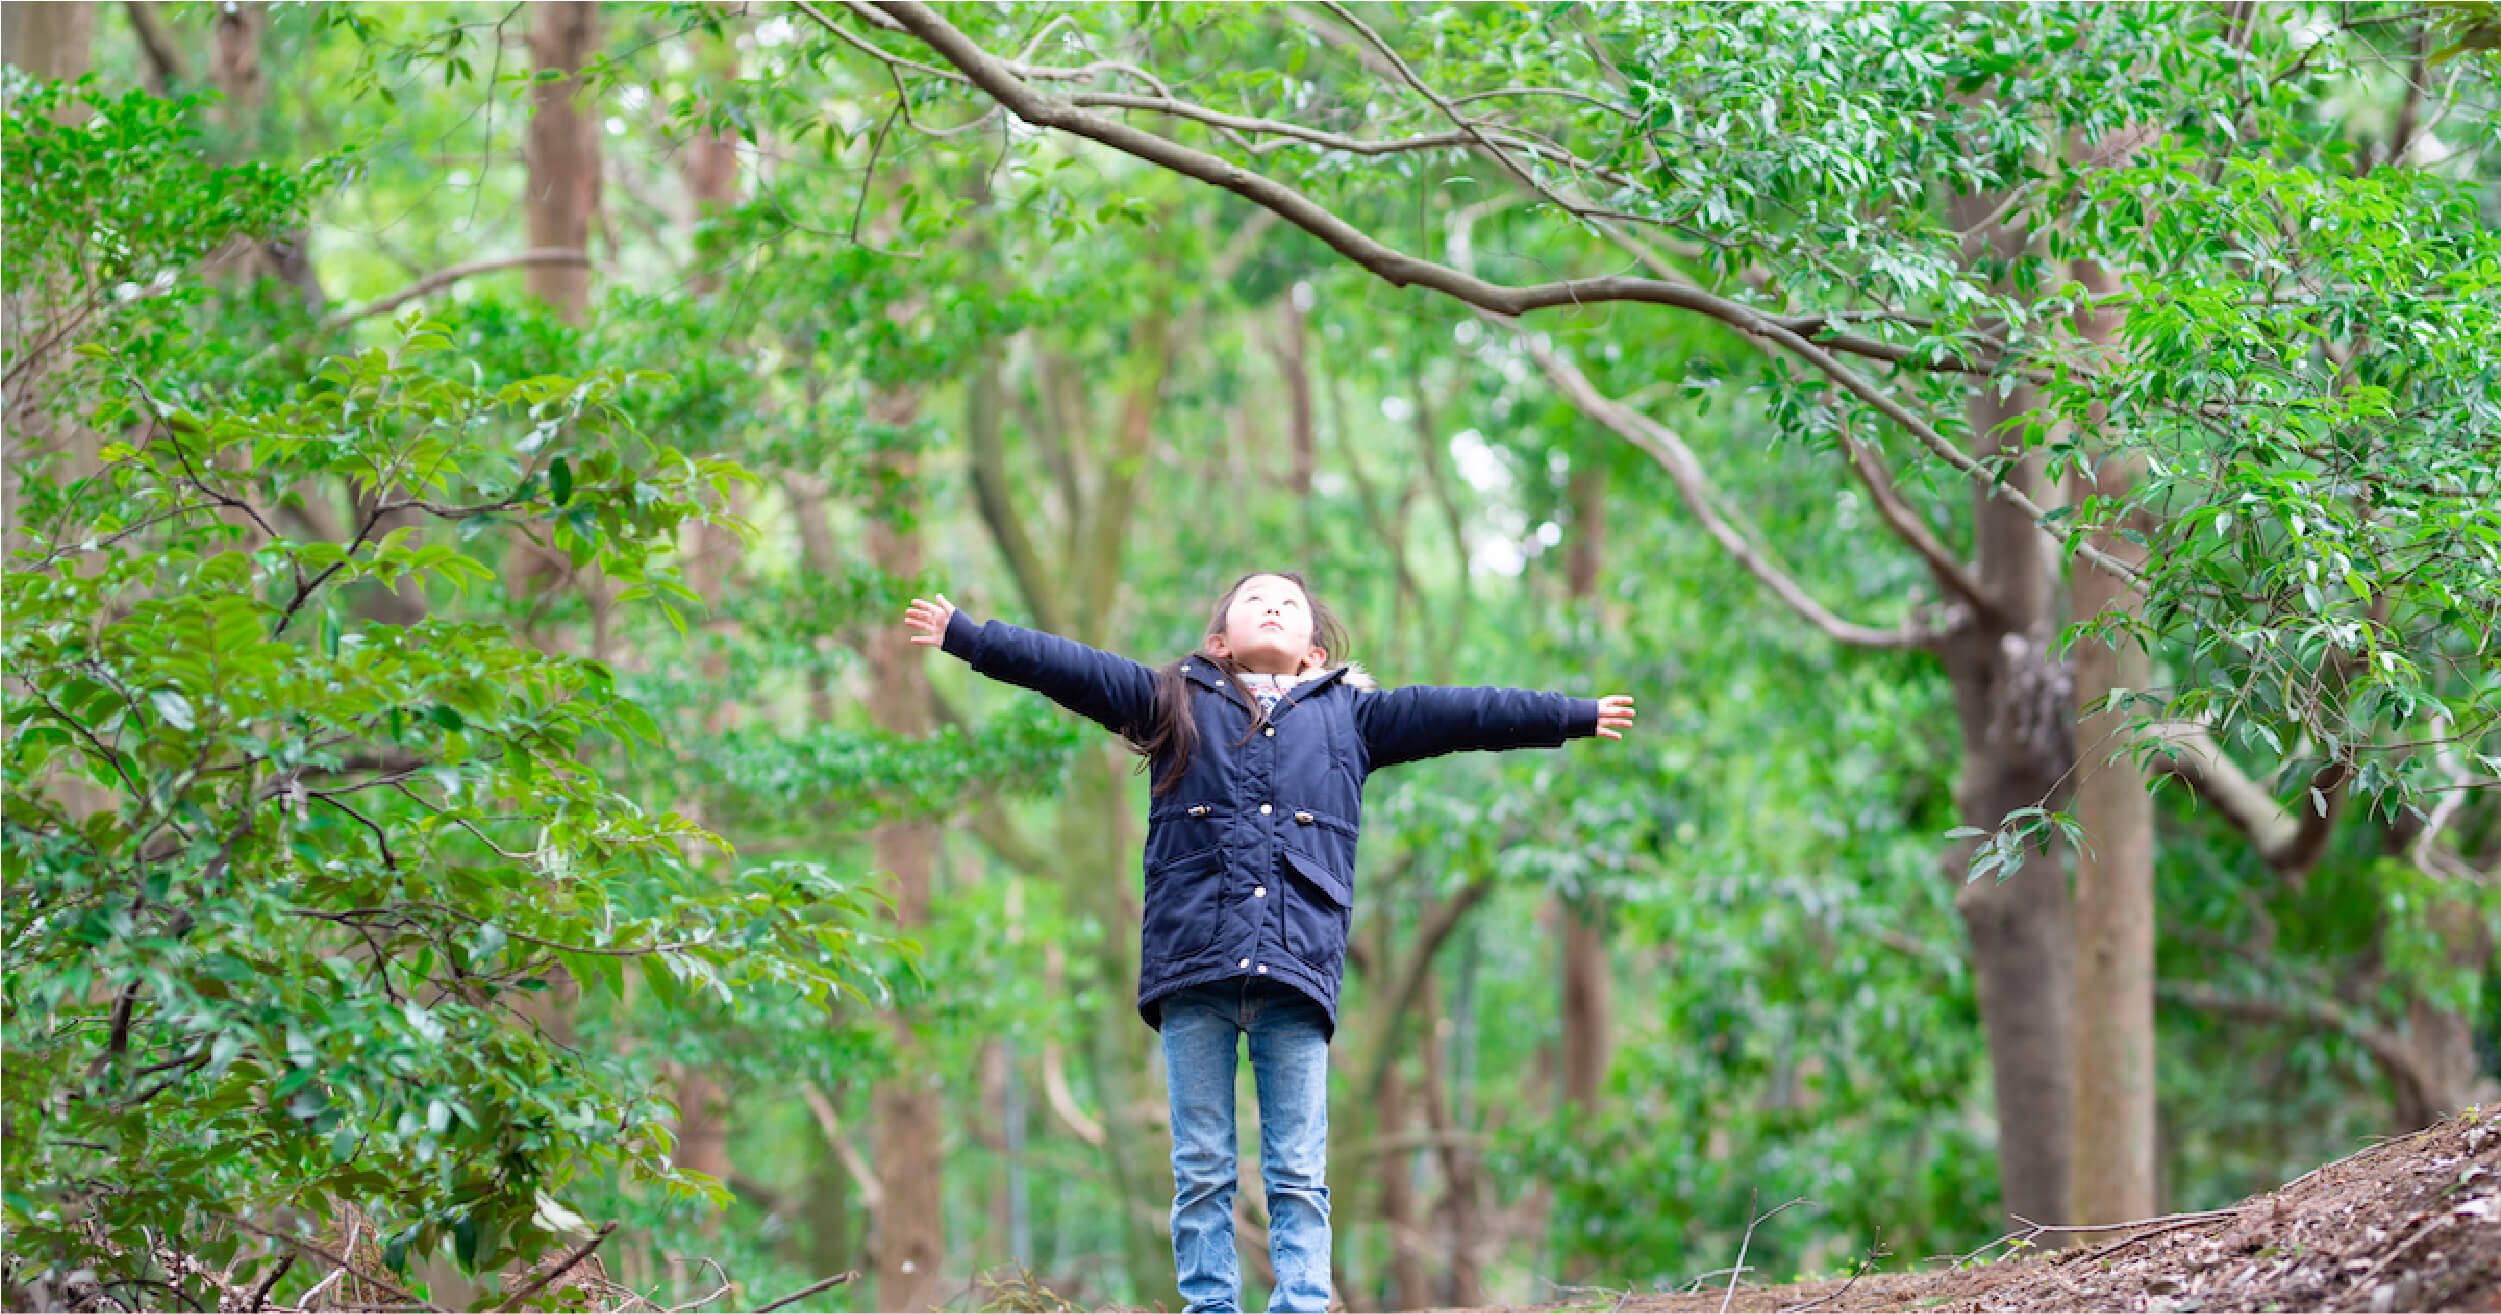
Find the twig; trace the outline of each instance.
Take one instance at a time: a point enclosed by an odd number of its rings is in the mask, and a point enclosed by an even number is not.
[[[764,1314],[829,1288],[856,1280],[859,1275],[857,1270],[844,1272],[822,1280],[789,1295],[758,1307],[756,1314]]]
[[[269,1272],[255,1285],[249,1294],[245,1308],[248,1314],[255,1314],[263,1308],[269,1293],[281,1276],[289,1270],[297,1257],[292,1251],[281,1255]]]
[[[1837,1290],[1814,1300],[1782,1308],[1777,1314],[1799,1314],[1837,1300],[1843,1296],[1866,1274],[1875,1270],[1881,1260],[1890,1253],[1883,1249],[1880,1228],[1871,1246],[1868,1257],[1855,1267],[1847,1281]]]
[[[2126,1248],[2146,1239],[2173,1231],[2224,1221],[2236,1216],[2239,1210],[2224,1210],[2181,1216],[2160,1226],[2153,1226],[2105,1246],[2077,1255],[2062,1256],[2052,1262],[2052,1266],[2065,1266],[2073,1262],[2089,1262]],[[2106,1231],[2132,1224],[2093,1226],[2076,1226],[2042,1229],[2046,1231],[2074,1232]]]
[[[544,1272],[520,1290],[507,1297],[495,1308],[499,1311],[511,1310],[562,1274],[572,1269],[616,1231],[619,1223],[611,1221],[602,1225],[591,1238],[579,1245],[558,1264]]]
[[[455,265],[426,276],[393,293],[361,306],[344,309],[324,318],[321,327],[325,330],[334,330],[366,318],[386,314],[409,302],[430,294],[458,281],[481,274],[513,268],[551,265],[586,266],[591,263],[587,252],[569,248],[536,248],[509,255],[485,258]]]
[[[2008,1215],[2015,1221],[2025,1225],[2027,1235],[2086,1233],[2105,1233],[2125,1229],[2159,1226],[2233,1217],[2242,1211],[2243,1206],[2226,1209],[2175,1214],[2136,1220],[2097,1224],[2051,1225],[2038,1224],[2019,1215]]]
[[[1753,1232],[1759,1224],[1796,1205],[1813,1203],[1803,1196],[1785,1203],[1766,1213],[1752,1219],[1746,1228],[1737,1257],[1736,1265],[1723,1298],[1719,1314],[1725,1314],[1733,1297],[1739,1274],[1746,1268],[1744,1262]]]
[[[882,1183],[843,1132],[839,1116],[829,1097],[811,1082],[799,1083],[799,1091],[818,1122],[821,1130],[842,1163],[861,1190],[864,1201],[873,1212],[882,1207],[884,1192]]]
[[[268,1239],[296,1248],[334,1266],[338,1271],[381,1290],[387,1295],[403,1301],[430,1314],[451,1314],[451,1312],[420,1298],[388,1281],[365,1272],[339,1256],[316,1244],[268,1230],[238,1217],[229,1217],[237,1226]]]
[[[728,1294],[733,1285],[718,1262],[705,1256],[701,1262],[711,1269],[721,1281],[721,1285],[713,1291],[689,1303],[668,1308],[667,1314],[685,1314]]]
[[[2274,1194],[2280,1195],[2302,1184],[2321,1173],[2383,1148],[2404,1143],[2432,1134],[2441,1128],[2436,1124],[2405,1135],[2375,1142],[2338,1159],[2319,1166],[2277,1189]]]

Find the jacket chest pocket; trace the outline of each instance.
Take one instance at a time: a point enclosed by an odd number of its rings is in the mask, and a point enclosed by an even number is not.
[[[1351,890],[1320,861],[1289,848],[1284,851],[1284,878],[1279,916],[1284,949],[1311,968],[1333,978],[1342,963],[1351,920]]]

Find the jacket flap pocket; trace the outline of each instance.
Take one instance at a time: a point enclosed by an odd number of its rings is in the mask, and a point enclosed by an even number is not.
[[[1351,909],[1352,897],[1350,886],[1319,860],[1291,849],[1285,849],[1284,856],[1291,869],[1338,905]]]

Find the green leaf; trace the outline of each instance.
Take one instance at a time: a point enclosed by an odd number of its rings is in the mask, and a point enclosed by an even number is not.
[[[550,489],[553,503],[558,506],[568,505],[573,489],[573,470],[568,460],[561,455],[553,460],[550,470]]]
[[[191,731],[195,725],[194,712],[189,702],[180,692],[168,689],[153,691],[149,696],[150,702],[157,712],[168,724],[181,731]]]

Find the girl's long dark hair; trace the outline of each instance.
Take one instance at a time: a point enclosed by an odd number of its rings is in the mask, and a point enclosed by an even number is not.
[[[1267,720],[1266,713],[1239,678],[1241,667],[1232,657],[1217,658],[1200,653],[1168,663],[1157,672],[1152,725],[1142,737],[1132,734],[1129,746],[1143,758],[1139,769],[1147,769],[1160,760],[1170,762],[1152,793],[1161,796],[1176,787],[1192,762],[1198,746],[1198,729],[1191,710],[1189,679],[1180,670],[1185,661],[1204,661],[1223,671],[1238,696],[1251,711],[1250,727],[1235,747],[1247,742]],[[1341,662],[1347,640],[1344,628],[1334,613],[1316,597],[1300,573],[1285,571],[1258,571],[1240,575],[1216,603],[1204,635],[1223,634],[1229,607],[1243,585],[1255,577],[1270,576],[1290,581],[1303,591],[1313,623],[1313,642],[1327,651],[1331,660]]]

